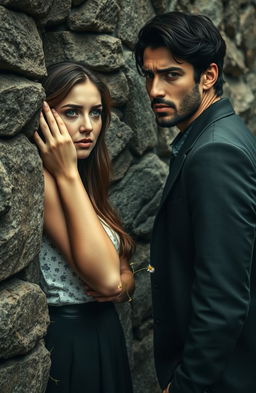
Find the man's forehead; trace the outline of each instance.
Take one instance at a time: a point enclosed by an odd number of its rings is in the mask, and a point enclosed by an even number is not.
[[[152,66],[158,68],[156,69],[167,68],[173,66],[179,66],[184,62],[182,61],[178,61],[173,57],[171,52],[168,48],[164,47],[160,47],[156,48],[147,47],[144,51],[143,58],[143,65],[146,69],[148,67],[152,68]]]

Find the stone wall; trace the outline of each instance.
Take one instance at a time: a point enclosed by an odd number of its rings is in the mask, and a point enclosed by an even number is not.
[[[169,10],[180,10],[203,13],[211,17],[225,37],[228,47],[225,69],[225,95],[230,97],[237,111],[256,135],[256,108],[254,104],[256,94],[255,59],[256,49],[255,0],[211,0],[49,0],[0,0],[0,233],[0,393],[44,393],[49,371],[49,355],[43,344],[43,337],[49,323],[45,298],[38,285],[38,255],[42,230],[43,198],[42,165],[36,149],[30,140],[38,121],[38,115],[44,95],[40,82],[46,74],[46,65],[63,60],[73,60],[82,62],[97,72],[109,86],[113,102],[113,119],[107,135],[107,141],[113,164],[113,182],[110,195],[112,201],[119,211],[126,228],[136,238],[137,250],[133,260],[137,287],[133,302],[117,307],[125,329],[133,377],[135,393],[159,392],[153,366],[151,302],[149,276],[145,269],[149,261],[149,241],[154,217],[168,169],[169,144],[176,130],[157,129],[145,90],[143,79],[137,74],[132,53],[138,30],[153,15]]]

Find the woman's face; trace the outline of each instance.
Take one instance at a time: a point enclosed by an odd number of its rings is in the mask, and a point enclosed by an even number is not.
[[[70,91],[63,101],[62,101],[54,108],[59,114],[64,122],[76,148],[78,159],[84,159],[88,157],[95,146],[102,127],[102,102],[100,93],[96,86],[89,80],[76,84]]]

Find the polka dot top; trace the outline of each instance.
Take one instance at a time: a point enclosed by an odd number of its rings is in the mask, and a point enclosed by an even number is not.
[[[48,304],[50,305],[57,306],[72,304],[79,304],[94,301],[92,297],[85,295],[84,283],[65,260],[62,255],[47,236],[43,234],[42,244],[39,256],[41,275],[40,284],[42,289],[46,295]],[[119,253],[120,241],[118,234],[104,222],[100,220],[105,230],[117,251]]]

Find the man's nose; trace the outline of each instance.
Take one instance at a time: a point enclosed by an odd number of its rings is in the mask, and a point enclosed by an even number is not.
[[[162,97],[165,95],[164,89],[163,82],[162,80],[156,77],[154,77],[151,81],[148,92],[149,92],[149,95],[151,98]]]

